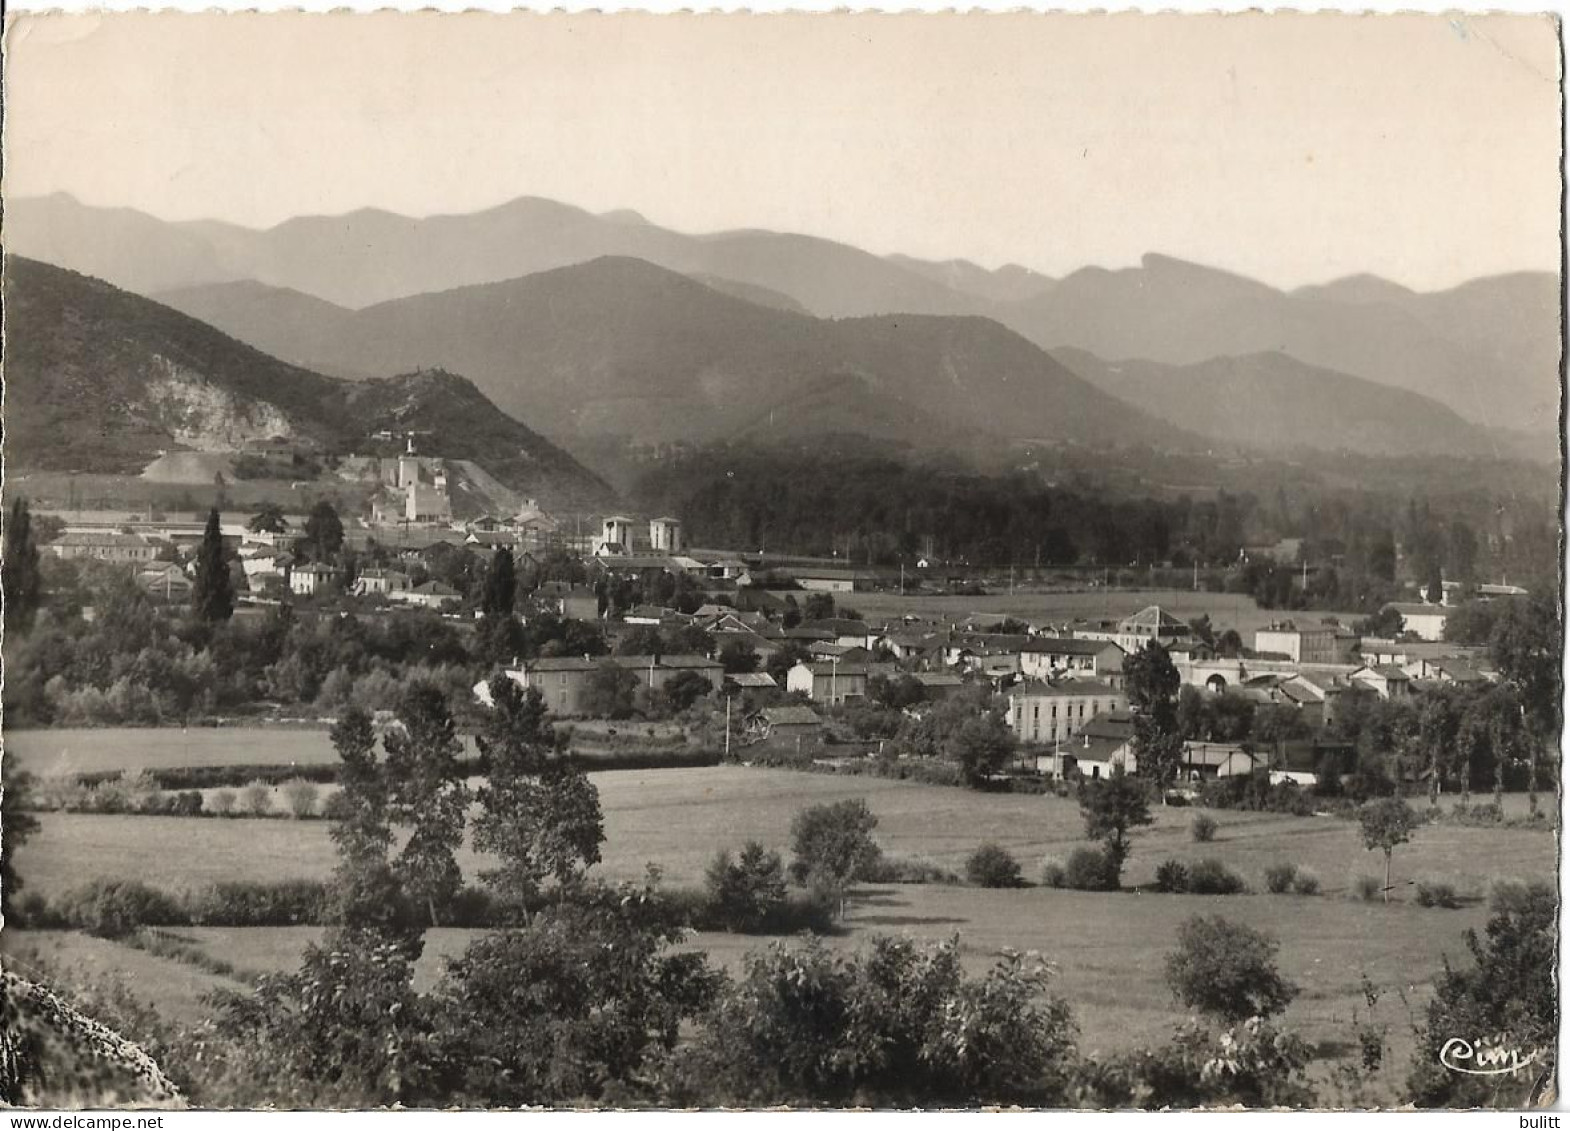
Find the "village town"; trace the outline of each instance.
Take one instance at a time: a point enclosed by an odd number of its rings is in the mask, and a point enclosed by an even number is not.
[[[1183,782],[1267,773],[1270,783],[1314,787],[1322,775],[1351,776],[1360,764],[1348,720],[1365,718],[1368,703],[1414,704],[1433,694],[1485,692],[1502,678],[1486,639],[1446,631],[1457,608],[1503,607],[1530,594],[1511,583],[1412,585],[1411,598],[1357,619],[1301,611],[1264,621],[1256,607],[1243,625],[1227,623],[1236,598],[1197,591],[1179,595],[1187,614],[1153,603],[1114,618],[1021,615],[1005,611],[965,613],[956,592],[1021,594],[1095,590],[1095,575],[1027,586],[917,557],[897,570],[746,550],[691,547],[678,517],[574,514],[570,524],[527,499],[516,514],[455,517],[444,460],[415,454],[412,438],[404,455],[343,459],[340,476],[376,482],[366,513],[339,516],[329,503],[292,516],[272,504],[253,515],[219,514],[219,529],[240,616],[259,616],[290,602],[314,613],[380,617],[427,609],[469,635],[484,621],[483,584],[503,552],[517,581],[519,623],[541,616],[583,622],[592,645],[576,655],[547,643],[533,655],[492,653],[510,680],[539,692],[553,716],[576,719],[608,713],[599,689],[612,668],[659,702],[673,683],[733,712],[723,755],[740,758],[754,745],[823,763],[884,753],[893,731],[873,743],[845,722],[859,703],[897,704],[908,717],[967,692],[976,714],[996,710],[1016,746],[994,769],[1063,781],[1138,770],[1124,662],[1154,643],[1169,657],[1182,687],[1247,718],[1189,724],[1179,776]],[[118,565],[154,602],[184,606],[191,601],[204,515],[40,510],[33,519],[59,531],[43,548],[58,559]],[[1296,570],[1300,539],[1252,550]],[[1433,765],[1407,764],[1401,771],[1414,780],[1442,776]],[[899,611],[864,616],[857,604],[883,609],[891,596]],[[473,688],[484,700],[492,673]]]

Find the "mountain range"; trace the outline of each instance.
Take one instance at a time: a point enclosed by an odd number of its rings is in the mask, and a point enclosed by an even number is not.
[[[272,353],[355,377],[385,374],[388,353],[402,356],[402,343],[342,348],[343,312],[385,310],[420,296],[449,311],[456,300],[432,298],[544,274],[604,257],[641,259],[753,306],[827,321],[898,315],[908,334],[915,315],[991,319],[1045,350],[1085,350],[1113,364],[1136,360],[1185,369],[1215,363],[1233,376],[1256,369],[1263,389],[1277,379],[1266,359],[1282,353],[1304,364],[1304,380],[1330,372],[1415,393],[1441,403],[1471,424],[1532,434],[1524,438],[1492,432],[1484,446],[1505,444],[1547,460],[1557,455],[1560,281],[1551,273],[1523,273],[1480,279],[1446,291],[1422,293],[1367,275],[1288,292],[1226,272],[1155,254],[1124,270],[1086,268],[1057,279],[1015,265],[993,270],[962,260],[939,262],[874,254],[826,239],[759,230],[690,235],[658,227],[634,212],[595,213],[531,197],[472,214],[412,218],[370,209],[332,217],[300,217],[261,231],[217,221],[166,222],[131,210],[94,208],[60,194],[8,201],[7,236],[12,250],[99,276],[128,289],[159,296]],[[464,349],[491,353],[490,374],[455,364],[493,393],[502,352],[520,343],[510,330],[470,323],[467,333],[498,337],[495,347],[473,342]],[[1378,448],[1378,434],[1352,415],[1330,420],[1332,448]],[[813,384],[821,405],[823,350],[809,350],[812,366],[796,377]],[[860,373],[852,364],[844,375],[869,380],[886,396],[890,377]],[[621,333],[623,320],[606,310],[602,335]],[[1429,451],[1453,451],[1448,440],[1434,440]],[[519,359],[527,379],[542,369]],[[1390,412],[1418,403],[1390,400]]]
[[[832,430],[945,448],[985,439],[1040,439],[1108,445],[1150,444],[1203,446],[1203,442],[1090,385],[1012,331],[986,318],[909,315],[824,319],[747,301],[638,259],[608,257],[511,280],[394,300],[355,311],[323,308],[296,294],[257,295],[254,284],[222,284],[168,294],[165,300],[270,350],[287,351],[325,372],[349,376],[437,365],[464,373],[503,410],[518,415],[560,442],[610,434],[652,441],[711,441],[761,435],[784,440]],[[262,329],[258,322],[274,311],[280,320]]]
[[[500,411],[466,379],[441,371],[410,372],[377,381],[349,381],[284,363],[174,309],[71,271],[10,254],[5,267],[6,454],[11,466],[31,469],[134,474],[169,450],[217,451],[239,447],[247,441],[286,437],[302,448],[338,452],[368,450],[375,432],[419,430],[427,447],[455,460],[473,460],[504,484],[554,503],[592,506],[609,500],[608,485],[538,434]]]

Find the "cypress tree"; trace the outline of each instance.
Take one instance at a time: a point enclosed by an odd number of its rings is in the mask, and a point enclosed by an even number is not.
[[[219,511],[215,507],[210,511],[198,554],[192,598],[193,611],[202,620],[212,622],[229,619],[233,615],[234,597],[228,564],[224,558]]]
[[[485,582],[481,606],[486,618],[505,618],[513,614],[515,602],[516,580],[514,560],[510,549],[503,547],[498,549],[493,557]]]
[[[42,584],[38,551],[33,535],[29,504],[25,498],[17,498],[4,529],[3,556],[0,560],[0,573],[3,577],[4,623],[7,631],[25,631],[31,624],[41,602]]]

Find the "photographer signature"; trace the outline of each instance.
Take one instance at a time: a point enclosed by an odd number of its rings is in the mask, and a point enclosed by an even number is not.
[[[1536,1060],[1541,1050],[1534,1050],[1523,1055],[1520,1050],[1496,1045],[1492,1047],[1480,1040],[1475,1043],[1462,1038],[1452,1037],[1445,1042],[1438,1056],[1439,1062],[1448,1069],[1464,1074],[1482,1076],[1509,1074],[1520,1070]]]

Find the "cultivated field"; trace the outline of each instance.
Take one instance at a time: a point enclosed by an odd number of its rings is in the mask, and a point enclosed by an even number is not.
[[[1194,618],[1207,613],[1216,629],[1235,628],[1250,647],[1254,631],[1287,616],[1316,622],[1325,617],[1337,617],[1344,625],[1361,618],[1359,614],[1316,612],[1294,614],[1259,608],[1252,597],[1239,594],[1197,592],[1190,590],[1131,590],[1095,589],[1066,592],[992,592],[985,596],[900,595],[896,592],[859,592],[835,595],[836,603],[853,608],[874,621],[910,614],[926,619],[963,619],[974,614],[1002,619],[1011,616],[1036,624],[1070,624],[1079,619],[1092,621],[1121,619],[1150,605],[1157,605],[1181,618]]]

